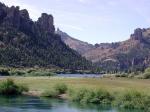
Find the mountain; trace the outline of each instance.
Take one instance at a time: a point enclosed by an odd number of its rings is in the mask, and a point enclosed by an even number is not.
[[[13,7],[8,7],[1,3],[0,4],[0,65],[4,66],[23,67],[32,67],[36,66],[45,67],[55,66],[68,69],[88,69],[91,67],[91,63],[88,61],[75,51],[71,49],[62,42],[60,35],[56,34],[55,31],[53,16],[45,13],[42,14],[37,21],[33,21],[30,19],[28,11],[26,9],[22,10],[19,9],[19,7],[11,6]]]
[[[67,39],[61,39],[68,45],[75,50],[79,52],[82,56],[96,64],[104,70],[107,71],[115,71],[113,72],[121,71],[134,71],[139,70],[141,71],[150,66],[150,28],[146,29],[143,29],[137,28],[128,40],[122,42],[108,43],[95,44],[95,46],[90,47],[89,48],[90,44],[86,44],[88,49],[87,49],[84,51],[85,46],[82,46],[82,42],[78,41],[75,41],[76,43],[74,48],[74,44],[71,42],[77,39],[74,39],[64,33],[63,34],[62,38],[63,37]],[[80,50],[83,51],[85,52],[80,52]],[[62,35],[61,32],[60,35]]]
[[[96,63],[104,69],[107,70],[119,71],[117,70],[127,71],[144,70],[145,68],[150,66],[150,29],[141,29],[139,28],[135,30],[133,34],[131,34],[130,39],[126,40],[127,41],[113,43],[99,44],[95,45],[98,46],[94,49],[88,52],[83,55],[84,56],[88,59]]]
[[[74,38],[70,36],[66,33],[62,31],[59,29],[57,29],[56,33],[62,36],[61,37],[61,38],[63,42],[71,48],[75,50],[82,55],[83,54],[93,49],[95,47],[93,45],[86,42],[81,41]]]

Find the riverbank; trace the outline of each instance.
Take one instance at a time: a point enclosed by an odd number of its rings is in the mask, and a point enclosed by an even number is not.
[[[118,106],[124,106],[128,108],[129,105],[132,105],[129,108],[135,108],[134,104],[136,104],[136,108],[148,108],[142,106],[147,106],[146,103],[149,103],[150,87],[150,80],[139,79],[119,78],[112,78],[114,79],[106,78],[69,78],[49,77],[11,77],[17,84],[21,84],[26,85],[29,87],[29,92],[25,93],[25,95],[34,96],[41,97],[39,96],[44,96],[43,93],[48,92],[44,95],[48,97],[53,97],[70,100],[76,101],[80,103],[94,103],[98,104],[105,103],[116,103],[116,105],[121,104],[123,104]],[[63,84],[66,86],[59,86]],[[56,87],[57,83],[58,84],[60,85]],[[4,81],[5,77],[3,77]],[[60,88],[65,88],[63,89]]]

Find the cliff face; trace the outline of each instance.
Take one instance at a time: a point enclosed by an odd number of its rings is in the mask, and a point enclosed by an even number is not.
[[[26,67],[35,66],[44,66],[42,67],[56,66],[64,68],[73,69],[88,69],[90,66],[90,62],[87,61],[79,55],[79,54],[68,47],[62,42],[61,37],[57,34],[55,34],[55,30],[53,16],[45,13],[43,13],[39,19],[35,22],[30,19],[28,11],[26,9],[22,10],[19,9],[19,7],[8,7],[1,3],[0,4],[0,65],[9,66],[28,66]]]

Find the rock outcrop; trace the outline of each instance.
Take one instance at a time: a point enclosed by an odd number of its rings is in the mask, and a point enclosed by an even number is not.
[[[143,30],[139,28],[138,28],[134,30],[134,34],[131,34],[131,39],[136,40],[137,40],[141,41],[143,37],[143,33],[142,35],[143,31]]]
[[[41,17],[38,19],[37,24],[39,25],[40,29],[46,31],[47,32],[54,33],[55,31],[54,23],[53,16],[51,15],[49,15],[45,13],[43,13]]]

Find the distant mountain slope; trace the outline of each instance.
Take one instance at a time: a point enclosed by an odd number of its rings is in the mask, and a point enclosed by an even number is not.
[[[93,45],[86,42],[81,41],[74,38],[70,36],[66,33],[61,31],[62,30],[57,29],[56,33],[62,36],[61,37],[61,38],[63,42],[71,48],[75,50],[81,54],[83,54],[89,51],[90,50],[91,50],[95,47]]]
[[[137,28],[128,40],[122,42],[110,43],[105,43],[97,44],[94,46],[93,46],[89,44],[82,44],[80,43],[84,43],[71,37],[64,33],[58,33],[63,36],[62,40],[68,45],[72,48],[77,51],[89,60],[96,64],[105,70],[110,71],[116,71],[120,70],[125,71],[142,70],[149,66],[150,66],[150,29],[143,29]],[[85,50],[83,49],[88,48]]]
[[[115,43],[97,44],[97,48],[91,50],[87,52],[82,56],[84,56],[89,60],[94,61],[92,62],[96,63],[103,68],[107,70],[126,70],[124,71],[131,70],[142,70],[147,67],[150,66],[150,29],[141,29],[139,28],[134,31],[134,34],[131,35],[130,39],[122,42]]]
[[[19,7],[8,7],[1,3],[0,4],[0,65],[9,66],[22,67],[20,66],[27,67],[38,66],[47,67],[52,66],[56,66],[69,69],[87,69],[91,67],[91,64],[86,59],[81,57],[77,52],[71,49],[63,43],[59,35],[55,33],[55,28],[53,22],[53,16],[45,13],[43,13],[41,17],[36,21],[35,22],[30,19],[29,15],[27,10],[20,10]]]

